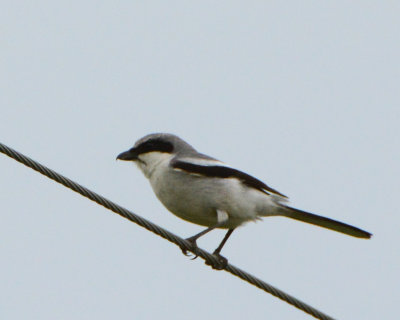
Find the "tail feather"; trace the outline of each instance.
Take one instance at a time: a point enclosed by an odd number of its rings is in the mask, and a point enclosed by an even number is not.
[[[342,233],[355,237],[368,239],[373,235],[368,232],[347,224],[328,218],[314,214],[290,207],[284,206],[282,211],[282,215],[286,217],[315,225],[321,227],[336,231]]]

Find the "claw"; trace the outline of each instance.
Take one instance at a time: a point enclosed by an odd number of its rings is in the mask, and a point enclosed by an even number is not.
[[[181,247],[181,249],[182,253],[186,256],[190,256],[190,255],[186,249]]]
[[[188,239],[184,239],[191,243],[192,247],[192,251],[196,252],[197,246],[196,240],[191,238],[186,238]],[[188,250],[182,247],[181,246],[182,253],[186,256],[191,256],[191,253],[188,252]],[[191,260],[193,260],[197,258],[198,257],[197,253]]]
[[[218,262],[216,263],[214,263],[208,260],[206,260],[205,264],[208,265],[210,265],[213,269],[218,270],[220,270],[225,269],[228,263],[228,262],[227,258],[224,257],[217,252],[214,251],[213,255],[217,258]]]
[[[219,252],[220,248],[217,248],[213,253],[213,254],[217,259],[217,263],[213,263],[212,261],[208,260],[204,261],[206,265],[210,265],[213,269],[217,270],[221,270],[226,268],[228,261],[225,257],[221,256]],[[197,246],[196,239],[198,238],[192,237],[186,239],[191,245],[192,246],[191,250],[194,254],[194,257],[190,260],[195,260],[198,256],[198,254],[196,254],[198,248]],[[191,255],[186,248],[182,247],[181,248],[182,252],[185,256],[189,256]]]

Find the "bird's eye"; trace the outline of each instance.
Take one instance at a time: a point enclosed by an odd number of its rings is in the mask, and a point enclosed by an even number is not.
[[[145,148],[148,150],[154,149],[153,148],[157,145],[153,142],[155,141],[149,141],[145,143]]]
[[[139,153],[145,153],[154,151],[165,152],[172,152],[173,148],[172,144],[171,143],[160,140],[150,140],[143,143],[137,147]]]

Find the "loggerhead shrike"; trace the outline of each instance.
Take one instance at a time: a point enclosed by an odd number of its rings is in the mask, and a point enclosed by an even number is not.
[[[143,173],[149,180],[155,194],[167,209],[177,216],[190,222],[209,227],[203,231],[187,239],[192,243],[194,252],[197,246],[195,241],[203,235],[216,228],[223,228],[228,230],[220,245],[215,249],[214,253],[221,263],[220,268],[226,266],[227,260],[220,255],[220,251],[235,228],[249,221],[253,221],[268,216],[282,216],[312,224],[359,238],[371,238],[370,233],[350,225],[321,216],[296,209],[287,205],[287,197],[259,180],[243,172],[233,168],[209,156],[199,153],[190,145],[175,135],[164,133],[148,134],[137,141],[131,149],[118,155],[117,159],[135,162]],[[185,249],[181,250],[186,254]]]

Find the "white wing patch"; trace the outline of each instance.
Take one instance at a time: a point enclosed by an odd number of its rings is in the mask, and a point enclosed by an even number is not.
[[[231,167],[221,161],[217,160],[208,159],[196,158],[186,157],[184,158],[180,158],[179,161],[184,162],[190,163],[195,165],[208,166],[220,166]]]

